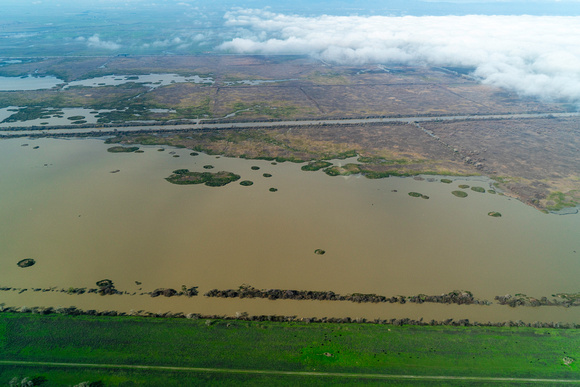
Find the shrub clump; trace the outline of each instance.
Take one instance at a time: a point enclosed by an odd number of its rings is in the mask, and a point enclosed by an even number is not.
[[[221,171],[215,173],[207,172],[191,172],[187,169],[179,169],[172,172],[174,173],[165,179],[173,184],[183,185],[196,184],[204,184],[207,186],[216,187],[223,186],[232,182],[239,180],[240,176],[231,172]]]
[[[458,186],[459,188],[464,189],[470,188],[470,186],[465,184],[462,184]]]
[[[451,193],[455,196],[457,197],[464,198],[468,196],[468,194],[466,192],[462,191],[452,191]]]
[[[16,264],[20,267],[23,268],[29,267],[35,264],[36,263],[34,259],[30,258],[25,259],[21,260]]]
[[[482,187],[476,186],[475,187],[471,187],[471,190],[476,191],[474,192],[484,193],[487,191]]]
[[[119,293],[115,288],[114,284],[112,283],[114,282],[109,279],[102,279],[104,280],[97,281],[96,284],[99,288],[97,291],[98,294],[103,295],[110,295]]]
[[[317,171],[324,168],[331,167],[332,163],[325,161],[312,161],[314,162],[309,162],[308,164],[301,167],[301,170],[306,171]]]
[[[440,180],[443,184],[444,183],[448,184],[452,183],[452,180],[444,178]]]
[[[414,197],[419,197],[425,199],[429,199],[429,196],[416,192],[409,192],[408,195]]]
[[[254,184],[252,181],[249,180],[245,180],[240,182],[240,185],[245,186],[250,186]]]
[[[502,216],[501,213],[493,211],[492,211],[488,213],[489,216],[494,217],[500,217]]]
[[[111,153],[130,153],[139,150],[139,147],[130,147],[118,146],[114,146],[107,149],[107,151]]]

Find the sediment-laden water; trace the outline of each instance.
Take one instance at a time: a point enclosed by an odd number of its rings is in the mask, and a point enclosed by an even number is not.
[[[580,215],[546,215],[509,197],[465,190],[469,196],[461,199],[450,194],[461,184],[489,188],[489,182],[482,178],[457,178],[450,184],[402,178],[371,180],[361,177],[330,177],[321,172],[302,172],[299,164],[235,159],[204,155],[190,156],[190,150],[143,146],[144,153],[109,153],[102,139],[63,140],[55,139],[12,139],[0,141],[0,245],[0,285],[30,289],[19,295],[19,291],[0,291],[0,302],[9,305],[75,306],[85,309],[174,311],[232,315],[241,310],[253,314],[275,314],[309,316],[387,318],[468,318],[472,320],[580,321],[580,308],[463,305],[417,304],[356,304],[351,302],[250,299],[220,299],[203,297],[203,293],[213,288],[230,289],[245,283],[260,289],[330,290],[342,294],[361,292],[387,296],[446,293],[455,289],[470,290],[477,298],[492,301],[495,295],[522,293],[538,297],[564,292],[579,292],[577,277],[580,272]],[[95,281],[111,278],[118,290],[140,293],[162,288],[199,287],[199,297],[152,297],[140,295],[70,295],[52,292],[32,292],[31,288],[95,287]],[[241,187],[238,181],[222,187],[172,185],[164,179],[175,169],[205,171],[204,165],[214,165],[213,171],[230,171],[255,184]],[[36,265],[26,268],[17,267],[18,260],[34,257]],[[429,199],[408,196],[408,191],[428,195]],[[488,216],[490,210],[502,213],[500,219]],[[325,255],[314,254],[315,249],[324,249]]]

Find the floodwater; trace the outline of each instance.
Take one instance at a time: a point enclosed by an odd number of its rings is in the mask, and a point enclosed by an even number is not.
[[[201,77],[197,75],[187,76],[182,76],[175,74],[149,74],[147,75],[114,75],[91,78],[85,80],[73,81],[67,84],[64,88],[66,88],[78,86],[89,87],[112,86],[124,84],[130,82],[140,83],[147,87],[153,89],[161,86],[165,86],[174,83],[182,83],[187,82],[194,83],[213,84],[214,82],[213,78],[209,77]]]
[[[199,285],[200,296],[170,298],[135,295],[106,295],[0,291],[0,303],[15,306],[75,306],[85,309],[169,311],[232,315],[238,312],[327,317],[408,318],[468,318],[473,321],[580,321],[580,308],[483,306],[424,304],[355,304],[351,302],[237,299],[215,299],[201,296],[207,290],[235,288],[245,283],[260,289],[330,290],[342,294],[357,292],[392,295],[441,294],[457,289],[470,290],[476,297],[492,301],[495,295],[522,293],[537,297],[578,290],[580,267],[580,215],[547,215],[508,197],[466,190],[470,196],[462,199],[450,194],[460,184],[490,187],[484,178],[458,179],[451,184],[402,178],[372,180],[360,177],[330,177],[321,172],[302,172],[299,164],[246,160],[204,155],[190,156],[190,150],[142,146],[143,154],[109,154],[102,139],[13,139],[0,141],[0,245],[0,285],[20,288],[71,287],[95,287],[95,282],[105,278],[113,280],[118,290],[131,292]],[[163,179],[180,167],[202,172],[207,164],[215,166],[211,171],[230,170],[255,183],[247,188],[235,182],[223,187],[172,185]],[[20,269],[15,263],[24,258],[35,258],[37,265]],[[428,200],[408,196],[412,190],[430,196]],[[486,215],[490,210],[502,213],[501,219]],[[314,254],[315,248],[327,251],[323,256]]]
[[[109,112],[112,110],[97,110],[85,108],[62,108],[57,110],[63,114],[52,115],[48,114],[49,118],[40,118],[23,121],[9,122],[1,122],[5,119],[14,114],[16,109],[21,109],[18,107],[9,107],[0,109],[0,128],[5,128],[25,126],[25,127],[49,125],[73,125],[74,120],[69,119],[76,116],[83,116],[82,120],[89,124],[96,124],[98,119],[97,114],[105,112]]]
[[[0,76],[0,91],[16,91],[33,90],[50,89],[55,87],[64,83],[64,81],[52,76],[39,77],[30,75],[25,77],[10,77]]]
[[[265,84],[276,83],[292,81],[295,81],[299,79],[281,79],[279,80],[250,80],[228,81],[224,81],[224,85],[227,86],[241,85],[256,86]]]
[[[42,76],[42,77],[30,75],[21,77],[10,77],[0,76],[0,91],[19,91],[49,89],[59,86],[66,88],[77,86],[89,87],[112,86],[124,84],[130,82],[140,83],[152,89],[174,83],[181,83],[186,82],[202,84],[213,84],[214,80],[210,77],[201,77],[197,75],[183,76],[176,74],[148,74],[146,75],[111,75],[70,82],[68,83],[60,79],[53,76]]]

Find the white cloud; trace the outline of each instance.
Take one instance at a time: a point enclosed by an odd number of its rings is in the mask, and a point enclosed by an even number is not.
[[[239,37],[223,43],[218,48],[226,51],[238,53],[283,54],[307,54],[326,61],[342,64],[388,63],[393,62],[442,66],[466,66],[475,68],[474,74],[484,83],[514,90],[523,95],[536,96],[580,102],[580,17],[506,16],[451,16],[433,17],[333,16],[305,17],[272,13],[260,10],[239,10],[225,14],[226,25],[239,27]]]
[[[114,42],[101,40],[98,34],[96,34],[86,39],[87,43],[87,46],[90,47],[111,50],[116,50],[122,47],[121,46],[121,45]],[[79,38],[76,39],[79,40]]]

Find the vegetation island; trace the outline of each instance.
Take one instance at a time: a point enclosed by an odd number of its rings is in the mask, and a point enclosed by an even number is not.
[[[139,147],[131,146],[133,147],[119,146],[115,146],[107,149],[108,152],[113,153],[130,153],[135,152],[139,150]]]
[[[17,264],[19,267],[24,268],[32,266],[37,262],[35,260],[31,258],[27,258],[27,259],[20,260]]]
[[[223,186],[240,179],[240,176],[231,172],[221,171],[215,173],[207,172],[192,172],[187,169],[179,169],[173,171],[172,175],[171,175],[165,179],[173,184],[183,185],[198,184],[204,184],[211,187],[218,187]],[[246,183],[243,185],[252,185]]]

